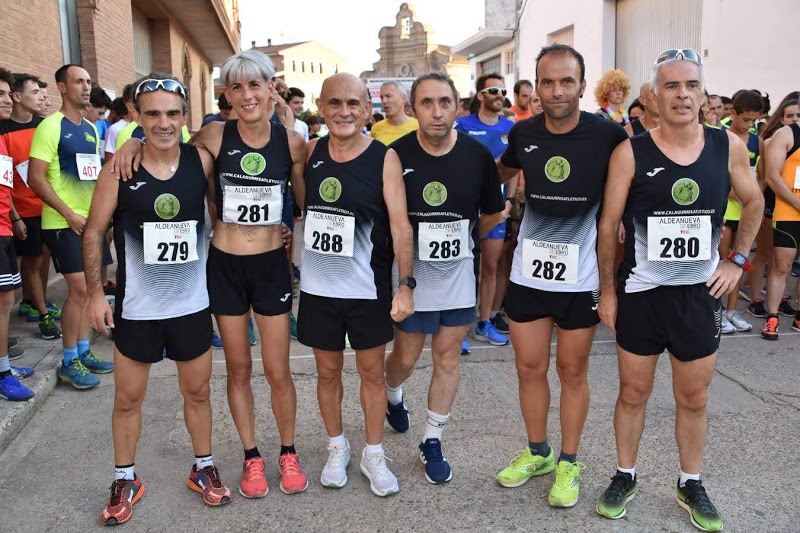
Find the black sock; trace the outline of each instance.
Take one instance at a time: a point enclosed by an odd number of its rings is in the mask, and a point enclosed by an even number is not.
[[[296,454],[296,450],[293,444],[289,446],[287,446],[281,445],[281,449],[280,454],[281,456],[287,454]]]
[[[4,371],[0,372],[0,379],[2,379],[13,374],[11,372],[10,370],[8,371]]]
[[[30,305],[32,304],[32,300],[30,299],[22,299],[22,302],[20,303]]]
[[[561,451],[557,462],[566,461],[570,463],[575,463],[577,460],[577,453],[573,454],[568,454],[563,451]]]
[[[255,447],[251,449],[246,449],[244,450],[245,460],[262,457],[261,456],[257,447]]]
[[[543,457],[547,457],[550,452],[550,448],[546,439],[545,441],[541,442],[529,442],[529,449],[533,455],[538,455]]]

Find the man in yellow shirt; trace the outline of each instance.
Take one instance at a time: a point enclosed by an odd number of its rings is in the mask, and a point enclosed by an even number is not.
[[[408,96],[406,89],[400,84],[394,81],[388,81],[381,86],[380,91],[381,102],[386,118],[372,126],[371,136],[387,146],[401,137],[418,129],[418,120],[405,114],[405,107]]]

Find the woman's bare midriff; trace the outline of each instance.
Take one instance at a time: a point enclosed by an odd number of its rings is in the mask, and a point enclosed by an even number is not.
[[[211,243],[215,248],[226,253],[236,255],[253,255],[268,252],[283,247],[282,224],[265,226],[233,224],[215,220],[213,237]]]

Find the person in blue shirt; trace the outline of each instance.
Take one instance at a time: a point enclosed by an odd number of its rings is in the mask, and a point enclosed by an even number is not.
[[[503,251],[506,234],[505,220],[481,237],[480,246],[479,319],[474,335],[476,339],[500,346],[508,344],[508,325],[499,313],[508,279],[507,272],[503,282],[498,283],[498,267]],[[455,126],[456,130],[463,132],[487,146],[495,159],[502,155],[508,144],[508,134],[515,122],[501,116],[507,93],[503,77],[495,72],[479,77],[476,83],[476,99],[481,103],[478,112],[459,118]],[[507,202],[511,202],[516,192],[518,178],[515,177],[505,185],[505,197]]]

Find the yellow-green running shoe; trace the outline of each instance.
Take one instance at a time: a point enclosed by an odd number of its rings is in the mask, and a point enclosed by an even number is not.
[[[618,519],[625,516],[627,503],[633,499],[637,490],[637,483],[630,474],[617,471],[611,479],[611,483],[599,498],[596,505],[596,512],[602,516],[612,519]]]
[[[555,468],[553,448],[550,448],[549,453],[546,457],[532,454],[529,448],[526,445],[525,449],[518,451],[512,458],[508,466],[499,473],[496,477],[497,482],[502,486],[510,488],[518,487],[526,483],[531,477],[543,475],[553,471]]]
[[[691,523],[697,528],[703,531],[719,531],[723,529],[723,522],[722,517],[714,505],[710,500],[700,480],[695,480],[689,479],[681,489],[679,482],[677,489],[677,497],[679,505],[689,512]]]
[[[586,468],[585,464],[578,462],[573,463],[566,461],[559,461],[555,470],[555,479],[548,496],[548,502],[551,506],[567,508],[572,507],[578,502],[580,491],[580,479],[581,471]]]

